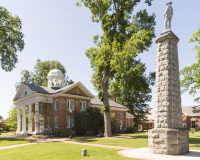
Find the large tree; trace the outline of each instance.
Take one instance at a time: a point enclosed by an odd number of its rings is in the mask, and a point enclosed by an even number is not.
[[[86,56],[90,59],[91,66],[94,71],[91,80],[95,87],[98,92],[98,96],[102,100],[104,105],[102,109],[104,112],[104,135],[108,137],[112,136],[111,129],[110,109],[108,95],[109,97],[108,91],[110,83],[119,73],[122,78],[128,73],[122,68],[128,68],[133,62],[135,57],[140,53],[149,48],[152,43],[152,38],[155,37],[154,31],[155,21],[155,15],[149,15],[145,9],[135,13],[135,15],[131,15],[134,9],[141,0],[80,0],[77,4],[79,7],[83,3],[85,7],[89,8],[92,14],[92,22],[101,22],[101,25],[103,33],[101,36],[97,35],[93,37],[94,42],[95,46],[90,48],[85,52]],[[144,0],[150,6],[153,0]],[[135,68],[130,67],[130,71]]]
[[[0,6],[0,64],[2,69],[6,71],[12,71],[18,61],[16,52],[19,51],[21,52],[24,48],[24,42],[23,38],[24,36],[22,32],[21,31],[22,27],[22,23],[19,17],[15,15],[14,18],[11,14],[6,8]]]
[[[142,64],[140,60],[135,60],[129,68],[123,68],[124,69],[126,73],[122,79],[121,75],[122,76],[121,74],[117,74],[114,81],[112,81],[110,87],[109,91],[112,96],[116,97],[117,102],[129,108],[129,113],[133,114],[134,116],[134,123],[138,124],[142,124],[146,119],[145,113],[146,114],[150,110],[150,106],[147,104],[152,100],[151,91],[151,85],[154,85],[155,79],[155,72],[149,74],[149,76],[145,75],[146,69],[145,64]],[[130,69],[131,66],[132,69]]]
[[[193,63],[191,66],[187,67],[180,71],[180,75],[184,76],[182,77],[184,78],[180,81],[181,91],[182,93],[188,91],[189,89],[189,94],[193,95],[194,96],[198,93],[199,93],[200,89],[200,28],[198,28],[196,32],[197,33],[194,33],[189,41],[189,43],[193,42],[196,43],[195,47],[191,50],[193,51],[197,51],[196,57],[195,58],[197,59],[197,63]],[[195,98],[194,99],[194,101],[199,103],[200,102],[200,98],[199,96]]]
[[[34,65],[34,69],[33,73],[31,70],[31,72],[27,70],[22,70],[21,72],[22,78],[21,76],[21,81],[15,84],[16,90],[18,90],[19,86],[23,83],[34,84],[40,86],[48,86],[48,83],[47,76],[50,71],[56,68],[60,70],[64,75],[65,79],[64,82],[64,86],[74,83],[73,80],[69,79],[68,75],[67,77],[66,74],[66,70],[64,66],[59,62],[55,60],[50,60],[52,61],[46,60],[47,61],[42,61],[39,59],[37,59],[37,62],[35,66]]]
[[[0,115],[0,119],[3,119],[3,116]]]

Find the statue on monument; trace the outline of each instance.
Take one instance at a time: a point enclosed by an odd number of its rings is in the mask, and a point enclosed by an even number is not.
[[[164,22],[165,30],[170,29],[171,31],[171,24],[173,13],[173,9],[171,5],[173,3],[170,1],[166,4],[167,6],[167,7],[164,14]],[[167,26],[168,23],[168,28]]]

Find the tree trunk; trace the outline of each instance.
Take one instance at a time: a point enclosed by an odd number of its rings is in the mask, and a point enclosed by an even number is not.
[[[108,82],[104,83],[101,83],[101,85],[103,93],[103,104],[107,106],[109,109],[107,112],[104,112],[104,136],[106,137],[110,137],[112,136],[111,127],[111,122],[110,113],[110,109],[108,95]]]

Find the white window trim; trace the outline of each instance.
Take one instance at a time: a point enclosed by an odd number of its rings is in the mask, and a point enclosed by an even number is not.
[[[70,105],[71,101],[73,101],[73,106],[72,110],[74,110],[74,100],[68,100],[66,102],[66,110],[69,110],[70,109]],[[67,109],[67,107],[68,101],[70,102],[69,105],[69,109]]]
[[[80,106],[80,111],[85,111],[87,107],[86,104],[86,102],[82,101],[79,102],[82,103],[82,106]],[[83,110],[83,103],[85,103],[85,110]]]
[[[128,119],[128,126],[130,126],[130,119]]]
[[[74,127],[74,118],[72,116],[70,120],[70,117],[67,117],[66,120],[66,128],[70,128]],[[69,119],[69,126],[67,126],[67,119]],[[72,119],[72,124],[71,122]],[[73,126],[70,126],[71,125]]]
[[[120,130],[122,130],[123,126],[123,120],[120,120]]]
[[[59,103],[57,99],[55,102],[55,110],[59,110]],[[56,107],[56,102],[58,102],[58,109],[56,108],[57,106]]]
[[[55,128],[59,128],[58,125],[58,118],[55,118]]]

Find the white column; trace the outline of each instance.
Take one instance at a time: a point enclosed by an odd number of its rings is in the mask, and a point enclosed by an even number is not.
[[[23,110],[22,123],[22,133],[26,133],[26,106],[23,106]]]
[[[21,120],[20,107],[17,107],[17,133],[16,131],[17,134],[21,133]]]
[[[35,134],[38,134],[39,132],[39,102],[36,102],[35,105]]]
[[[28,132],[31,133],[32,133],[32,104],[29,104],[29,112],[28,125]]]

